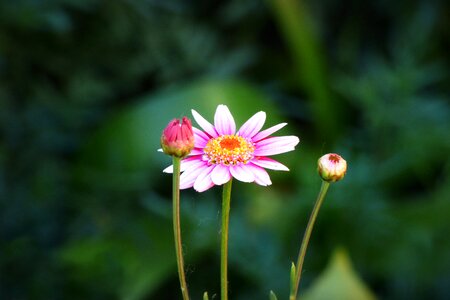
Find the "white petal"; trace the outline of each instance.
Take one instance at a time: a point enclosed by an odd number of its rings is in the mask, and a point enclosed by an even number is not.
[[[190,156],[202,155],[204,154],[203,149],[204,148],[195,148],[187,155]]]
[[[282,164],[277,161],[267,157],[256,157],[250,162],[253,163],[255,165],[260,166],[260,167],[274,170],[285,171],[289,171],[289,170],[286,166]]]
[[[294,150],[296,145],[299,143],[299,138],[295,136],[284,136],[280,137],[274,137],[268,138],[258,142],[255,144],[256,148],[254,152],[254,156],[265,156],[278,154],[288,152]]]
[[[256,183],[263,186],[267,186],[272,184],[272,183],[268,174],[267,171],[260,167],[255,165],[249,164],[247,166],[250,171],[254,174],[255,182]]]
[[[212,137],[216,137],[218,136],[216,131],[214,128],[214,126],[205,119],[198,113],[194,110],[192,109],[191,111],[193,116],[195,120],[200,126],[204,131]]]
[[[181,174],[180,179],[180,189],[186,189],[191,187],[195,184],[194,183],[200,174],[204,170],[208,167],[205,161],[203,163],[198,165],[194,165],[187,169]]]
[[[215,185],[212,181],[211,177],[211,173],[215,165],[210,165],[212,166],[208,166],[205,168],[203,170],[198,176],[193,186],[196,191],[201,192],[205,191]]]
[[[211,178],[214,184],[219,185],[221,185],[227,182],[231,179],[231,175],[228,167],[227,167],[220,165],[216,165],[216,166],[211,173]]]
[[[163,173],[173,173],[173,165],[171,165],[167,167],[163,170]]]
[[[204,132],[194,127],[192,127],[194,135],[194,139],[195,147],[198,148],[204,148],[210,139]]]
[[[265,122],[266,118],[266,113],[262,111],[260,111],[254,115],[247,121],[242,125],[238,132],[238,136],[239,135],[246,138],[251,138],[259,132],[263,126]]]
[[[286,123],[281,123],[276,125],[262,131],[255,135],[252,139],[255,142],[261,140],[282,128],[288,124]]]
[[[197,156],[191,156],[193,157],[188,157],[182,160],[181,159],[180,168],[180,172],[182,172],[191,165],[194,164],[195,164],[200,161],[201,161],[201,157]],[[163,170],[164,173],[173,173],[173,165],[171,165]]]
[[[236,127],[234,119],[226,105],[219,105],[216,110],[215,116],[214,119],[214,123],[216,130],[219,135],[231,135],[235,134]]]
[[[255,143],[258,148],[276,146],[296,146],[299,142],[299,138],[295,136],[277,136],[273,137],[270,137],[265,139]]]
[[[235,178],[243,182],[252,182],[255,180],[254,177],[253,173],[245,168],[247,166],[243,165],[237,165],[235,166],[231,166],[230,169],[231,175]]]
[[[200,156],[192,156],[194,157],[189,157],[182,160],[181,163],[180,168],[181,172],[183,172],[189,169],[198,167],[199,166],[206,163],[204,161],[203,162]]]

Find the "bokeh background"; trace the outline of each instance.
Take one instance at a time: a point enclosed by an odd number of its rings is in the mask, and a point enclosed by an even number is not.
[[[444,0],[354,1],[237,0],[227,1],[90,0],[0,1],[0,299],[180,299],[171,226],[170,176],[161,172],[171,159],[158,152],[160,133],[170,119],[189,114],[192,107],[211,121],[217,104],[227,104],[239,125],[259,110],[267,111],[266,128],[282,121],[290,123],[279,134],[300,136],[302,142],[296,151],[276,157],[291,168],[290,172],[269,172],[274,185],[267,187],[235,182],[232,194],[230,245],[230,294],[233,299],[267,299],[271,288],[282,299],[287,297],[290,263],[296,259],[302,234],[321,182],[316,173],[316,159],[326,152],[339,152],[350,164],[344,181],[332,185],[316,224],[305,265],[301,293],[312,299],[351,299],[351,295],[375,295],[380,299],[450,299],[450,201],[449,2]],[[191,298],[200,299],[204,290],[219,299],[219,260],[220,186],[203,193],[187,190],[182,192],[183,234]],[[323,275],[337,248],[339,255],[329,277]]]

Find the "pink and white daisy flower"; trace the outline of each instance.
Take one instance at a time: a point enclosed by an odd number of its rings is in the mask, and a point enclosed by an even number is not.
[[[193,127],[195,145],[189,156],[181,161],[180,189],[194,188],[197,192],[203,192],[216,185],[221,185],[229,181],[233,177],[243,182],[254,182],[265,187],[271,184],[270,177],[264,168],[283,171],[290,171],[286,166],[266,156],[269,156],[292,151],[299,142],[299,137],[292,136],[268,137],[288,124],[282,123],[261,131],[267,115],[262,111],[258,112],[245,122],[237,132],[234,119],[226,105],[219,105],[216,110],[214,118],[214,126],[193,109],[192,114],[194,118],[203,131]],[[163,171],[169,174],[173,172],[172,165]]]

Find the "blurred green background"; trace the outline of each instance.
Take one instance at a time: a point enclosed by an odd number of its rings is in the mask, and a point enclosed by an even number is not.
[[[264,109],[268,115],[265,128],[284,121],[289,123],[279,135],[297,135],[302,139],[297,151],[275,157],[291,168],[291,172],[269,172],[274,185],[267,187],[235,182],[232,194],[230,245],[230,297],[234,299],[267,299],[272,288],[281,299],[287,298],[289,266],[296,257],[306,223],[321,182],[316,173],[316,159],[326,152],[339,152],[350,164],[344,181],[332,185],[316,224],[306,260],[301,291],[311,299],[330,299],[330,290],[336,299],[350,299],[360,289],[369,290],[380,299],[450,299],[450,191],[449,2],[444,0],[354,1],[235,0],[229,1],[88,0],[0,1],[0,299],[180,299],[171,225],[170,176],[161,172],[171,159],[157,152],[160,134],[170,119],[189,114],[192,107],[211,121],[217,103],[227,104],[239,125],[256,112]],[[192,299],[199,299],[206,289],[211,297],[219,292],[219,259],[220,187],[199,194],[192,190],[182,191],[182,223],[189,285]],[[339,262],[322,276],[336,248]],[[352,285],[344,284],[353,277]],[[338,288],[349,286],[343,293]]]

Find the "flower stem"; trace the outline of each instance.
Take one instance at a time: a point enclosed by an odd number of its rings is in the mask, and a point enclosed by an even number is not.
[[[227,266],[228,260],[228,243],[229,221],[230,203],[231,195],[232,179],[226,183],[223,188],[222,209],[222,213],[221,246],[221,300],[228,300],[228,280],[227,276],[228,270]]]
[[[319,193],[312,211],[305,231],[300,249],[296,267],[295,286],[292,288],[291,286],[291,293],[289,299],[292,300],[296,300],[300,283],[303,263],[305,258],[306,252],[311,234],[314,226],[315,221],[326,194],[329,187],[330,183],[326,181],[322,181],[322,184]]]
[[[180,163],[181,159],[177,157],[173,156],[173,220],[173,225],[175,245],[176,254],[178,271],[182,295],[184,300],[189,300],[188,290],[185,277],[183,256],[181,236],[180,215],[180,194],[179,190],[180,174]]]

